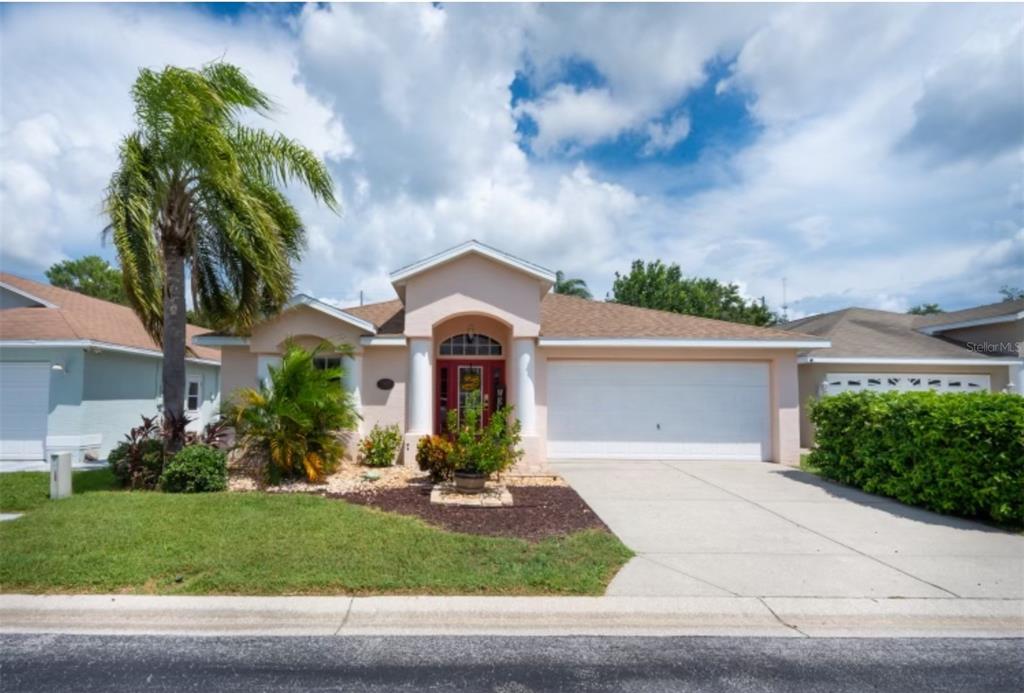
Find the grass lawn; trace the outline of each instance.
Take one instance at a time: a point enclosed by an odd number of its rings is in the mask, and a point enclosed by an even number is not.
[[[233,493],[184,495],[118,491],[86,493],[59,501],[35,503],[23,518],[0,524],[0,590],[7,592],[106,592],[172,594],[599,594],[632,553],[608,532],[588,531],[535,543],[514,539],[472,536],[439,530],[414,519],[325,498],[293,494]],[[11,499],[35,495],[11,494]]]
[[[49,499],[49,474],[45,472],[14,472],[0,474],[0,512],[22,512],[34,509],[46,503]],[[77,471],[73,472],[72,480],[73,494],[78,494],[113,489],[116,485],[116,480],[109,469],[97,469],[99,470]]]

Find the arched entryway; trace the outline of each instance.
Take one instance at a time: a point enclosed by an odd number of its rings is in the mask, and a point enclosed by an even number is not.
[[[452,318],[434,328],[435,374],[434,430],[438,434],[445,429],[449,412],[457,412],[460,417],[471,397],[479,397],[483,410],[483,422],[488,421],[492,413],[507,403],[508,391],[506,361],[510,338],[510,328],[502,322],[483,315],[465,315]]]

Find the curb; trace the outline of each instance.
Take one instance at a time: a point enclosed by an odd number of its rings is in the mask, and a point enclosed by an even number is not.
[[[7,595],[0,595],[0,633],[63,633],[86,634],[237,636],[264,635],[301,636],[408,635],[678,635],[799,637],[1024,637],[1024,600],[944,599],[866,599],[715,597],[666,598],[652,597],[264,597],[92,595]]]

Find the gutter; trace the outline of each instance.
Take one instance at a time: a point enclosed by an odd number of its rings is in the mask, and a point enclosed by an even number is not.
[[[76,348],[123,353],[163,359],[162,352],[146,349],[92,340],[0,340],[0,348]],[[216,360],[186,356],[186,361],[197,364],[221,366],[221,362]]]

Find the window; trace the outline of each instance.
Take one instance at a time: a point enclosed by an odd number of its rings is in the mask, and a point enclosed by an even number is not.
[[[460,334],[443,341],[440,346],[440,356],[502,356],[502,347],[497,341],[485,335],[479,334]]]
[[[190,379],[187,383],[186,407],[188,411],[193,412],[198,411],[200,407],[201,397],[200,379]]]
[[[333,356],[331,357],[318,357],[314,358],[314,365],[318,370],[338,369],[342,369],[342,357]],[[336,381],[341,382],[339,377]]]

